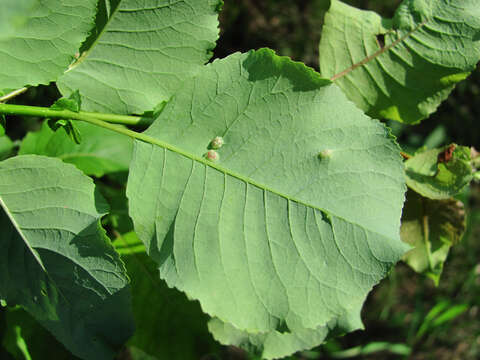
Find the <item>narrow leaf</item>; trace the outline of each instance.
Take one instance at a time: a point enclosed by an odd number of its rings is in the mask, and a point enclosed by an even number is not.
[[[399,238],[400,215],[404,196],[403,169],[398,147],[382,124],[367,117],[350,102],[335,85],[303,65],[275,55],[268,48],[259,51],[233,55],[208,65],[172,99],[145,134],[153,138],[156,145],[136,142],[127,188],[131,215],[138,235],[146,245],[149,255],[158,263],[161,278],[200,302],[204,311],[239,330],[257,334],[274,332],[297,334],[339,322],[340,318],[355,318],[366,295],[403,253],[404,247]],[[216,150],[207,150],[217,136],[223,137],[223,145]]]
[[[124,0],[119,2],[118,6],[114,7],[97,39],[64,76],[58,82],[59,88],[64,95],[80,88],[85,110],[121,113],[141,113],[153,109],[158,103],[168,100],[179,87],[183,79],[188,78],[209,60],[218,35],[218,27],[217,12],[222,0],[190,0],[173,2],[168,0],[150,0],[140,2],[136,0]]]
[[[405,162],[405,168],[407,185],[418,193],[426,197],[433,199],[447,199],[459,193],[469,184],[472,179],[472,169],[470,155],[470,149],[466,147],[451,144],[441,148],[422,151],[416,154]]]
[[[463,203],[454,199],[438,200],[432,200],[425,198],[409,189],[402,217],[401,236],[403,241],[415,247],[405,254],[403,259],[415,272],[426,274],[438,285],[441,274],[451,246],[457,244],[465,231],[466,221]]]
[[[123,171],[127,171],[130,161],[133,148],[133,143],[131,139],[123,135],[82,122],[77,122],[76,128],[85,136],[81,144],[75,144],[64,131],[53,132],[45,121],[40,131],[27,134],[20,147],[19,154],[34,154],[60,158],[65,162],[74,164],[88,175],[100,177],[106,174]]]
[[[28,8],[22,15],[26,17],[24,25],[20,27],[10,36],[5,39],[0,39],[0,84],[1,89],[14,89],[29,85],[47,84],[56,80],[67,68],[72,61],[81,44],[86,38],[94,22],[97,0],[64,0],[60,2],[56,0],[38,0],[38,4],[32,8]],[[9,8],[2,1],[2,16],[4,7]],[[8,0],[7,4],[13,2]]]
[[[9,305],[20,304],[31,314],[74,354],[84,359],[112,359],[117,349],[132,334],[133,326],[129,310],[130,302],[127,274],[118,255],[114,250],[100,225],[100,218],[106,211],[106,202],[95,190],[92,180],[71,165],[63,163],[57,159],[29,155],[11,158],[0,163],[0,245],[3,250],[0,254],[0,298],[5,299]]]
[[[404,0],[397,10],[393,19],[383,19],[374,12],[360,10],[342,3],[337,0],[332,0],[330,10],[326,13],[320,46],[320,64],[322,76],[330,77],[340,86],[347,96],[372,117],[392,119],[407,123],[416,123],[430,115],[448,95],[456,84],[467,77],[480,59],[480,8],[477,0],[452,1],[448,0]]]

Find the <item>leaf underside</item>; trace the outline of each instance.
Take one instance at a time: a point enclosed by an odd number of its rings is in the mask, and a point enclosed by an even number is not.
[[[82,57],[58,82],[59,89],[66,96],[75,90],[81,89],[83,110],[123,113],[142,113],[153,109],[158,103],[168,100],[184,79],[190,77],[209,60],[218,36],[218,7],[222,0],[187,0],[173,2],[169,0],[122,0],[111,14],[105,26],[92,46]]]
[[[14,33],[4,39],[0,38],[0,89],[16,89],[28,85],[47,84],[58,79],[72,61],[81,44],[86,38],[94,23],[97,0],[86,0],[82,1],[74,0],[38,0],[34,7],[29,7],[27,12],[22,14],[26,18],[22,19],[23,24],[16,29]],[[2,2],[2,14],[7,5]]]
[[[457,82],[467,77],[480,59],[480,7],[477,0],[405,0],[398,8],[393,19],[383,19],[374,12],[360,10],[344,4],[337,0],[332,0],[330,9],[326,14],[320,46],[320,66],[322,75],[333,78],[349,98],[370,116],[377,118],[386,118],[408,123],[415,123],[429,116],[449,94]]]
[[[159,265],[160,276],[192,298],[199,300],[203,310],[236,331],[251,336],[258,350],[268,357],[276,357],[319,344],[328,332],[325,328],[338,327],[348,331],[359,326],[358,314],[366,295],[401,256],[405,248],[398,237],[399,223],[404,194],[403,169],[398,148],[383,125],[367,117],[344,97],[338,88],[304,65],[277,56],[264,48],[260,51],[233,55],[206,66],[193,81],[186,83],[145,133],[157,140],[157,146],[136,141],[127,189],[131,215],[138,235],[143,240],[150,255]],[[219,161],[213,163],[203,157],[215,136],[222,136],[225,144],[218,150]],[[276,333],[284,335],[287,343],[279,355],[269,344],[277,344]],[[229,343],[230,336],[213,334]]]
[[[0,227],[2,231],[0,238],[0,298],[6,300],[9,305],[20,304],[70,350],[74,354],[84,359],[111,359],[120,346],[133,332],[132,318],[129,312],[130,302],[127,276],[123,265],[100,225],[99,219],[107,210],[105,201],[95,190],[93,182],[72,165],[63,163],[57,159],[31,155],[23,155],[0,162]]]

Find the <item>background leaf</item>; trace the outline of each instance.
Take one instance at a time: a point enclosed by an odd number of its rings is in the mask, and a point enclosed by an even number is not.
[[[3,316],[5,320],[6,330],[2,341],[2,345],[15,360],[46,360],[54,358],[56,360],[74,360],[79,358],[74,356],[68,351],[45,329],[40,326],[36,320],[20,307],[16,307],[4,309]]]
[[[441,273],[451,247],[459,242],[465,231],[466,225],[466,220],[464,206],[462,202],[454,199],[438,200],[431,200],[420,195],[409,189],[407,196],[402,216],[401,237],[403,241],[415,247],[404,255],[403,260],[413,269],[417,272],[426,274],[438,285]]]
[[[133,324],[129,310],[130,304],[128,281],[123,264],[114,250],[100,225],[99,219],[106,211],[106,202],[95,190],[92,180],[70,164],[64,164],[59,159],[27,155],[14,157],[0,163],[0,223],[2,231],[0,245],[3,250],[0,254],[0,298],[5,299],[9,305],[20,304],[31,314],[74,354],[85,359],[111,359],[118,348],[132,334]]]
[[[8,136],[5,135],[0,137],[0,160],[4,160],[12,154],[14,145],[13,143]]]
[[[2,0],[2,10],[0,14],[0,41],[10,37],[14,36],[19,29],[26,24],[27,20],[27,14],[31,12],[34,8],[34,7],[39,5],[39,0]]]
[[[64,131],[53,132],[48,126],[47,122],[44,122],[40,131],[28,133],[22,142],[20,147],[19,154],[33,154],[57,157],[68,163],[74,164],[86,174],[100,177],[109,173],[124,171],[128,170],[133,148],[133,141],[129,137],[89,124],[77,120],[76,126],[83,136],[83,141],[79,144],[74,143]]]
[[[470,155],[470,148],[451,144],[441,148],[422,151],[416,154],[405,162],[405,169],[407,185],[418,193],[431,199],[447,199],[457,194],[471,182],[472,178],[472,169]]]
[[[360,10],[344,4],[337,0],[332,0],[330,10],[326,13],[320,46],[320,68],[323,76],[332,77],[350,99],[369,115],[376,118],[386,118],[408,123],[415,123],[429,116],[450,93],[456,83],[468,76],[480,59],[480,8],[477,0],[452,1],[448,0],[429,1],[425,0],[404,0],[397,10],[393,19],[383,19],[373,12]]]
[[[106,24],[95,41],[75,66],[62,77],[58,83],[59,88],[65,96],[75,89],[80,89],[85,110],[121,113],[141,113],[152,109],[159,103],[168,99],[179,87],[182,80],[191,76],[209,59],[218,37],[218,25],[217,14],[222,0],[191,0],[172,2],[168,0],[150,0],[141,2],[136,0],[122,0],[116,8],[112,8]]]
[[[0,71],[0,85],[2,89],[14,89],[29,85],[47,84],[56,80],[67,68],[72,61],[81,44],[87,37],[89,30],[93,27],[97,0],[64,0],[60,2],[56,0],[39,0],[34,9],[26,13],[27,19],[24,25],[15,31],[14,35],[5,39],[0,39],[0,63],[2,67]],[[2,3],[2,16],[4,6],[9,7]]]
[[[403,170],[398,148],[383,125],[367,117],[344,97],[339,89],[304,65],[274,55],[272,51],[264,49],[259,51],[233,55],[209,65],[191,82],[187,82],[146,132],[159,146],[136,142],[127,188],[131,215],[138,235],[145,243],[150,256],[159,264],[161,278],[201,302],[203,310],[240,330],[258,334],[271,332],[290,333],[312,331],[343,318],[356,318],[366,295],[405,250],[397,234],[404,195]],[[215,136],[222,136],[225,144],[218,150],[219,160],[214,163],[203,157]]]
[[[133,306],[133,311],[137,325],[135,334],[126,345],[133,359],[137,359],[136,353],[140,351],[153,357],[151,359],[176,359],[180,360],[197,358],[198,354],[204,355],[218,350],[219,346],[208,333],[207,324],[208,317],[202,313],[199,304],[188,300],[185,295],[173,289],[168,288],[166,284],[158,278],[158,270],[152,260],[147,257],[142,241],[132,231],[115,240],[116,249],[121,254],[132,282]]]

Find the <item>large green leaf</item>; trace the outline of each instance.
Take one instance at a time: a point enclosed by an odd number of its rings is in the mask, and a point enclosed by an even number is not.
[[[121,0],[111,13],[102,31],[96,40],[80,59],[58,82],[58,86],[64,95],[80,88],[84,110],[90,110],[123,113],[142,113],[155,107],[158,103],[168,100],[184,79],[191,76],[209,59],[218,35],[218,25],[217,14],[222,0],[189,0],[173,2],[169,0]]]
[[[121,254],[132,282],[133,311],[136,323],[136,330],[134,336],[126,343],[133,360],[138,358],[135,354],[139,351],[160,360],[167,359],[173,360],[196,359],[214,351],[218,351],[218,346],[208,332],[207,326],[208,316],[203,314],[198,303],[188,301],[185,295],[174,289],[168,288],[166,284],[158,278],[158,271],[153,261],[146,255],[144,245],[134,232],[130,232],[116,239],[115,244],[117,251]]]
[[[320,46],[320,65],[322,75],[334,79],[348,97],[372,117],[392,119],[408,123],[414,123],[429,116],[448,95],[456,83],[464,79],[480,59],[480,7],[477,0],[404,0],[397,10],[393,19],[383,19],[374,12],[360,10],[344,4],[337,0],[332,0],[330,9],[326,15]]]
[[[49,330],[74,354],[85,359],[112,359],[116,349],[133,333],[132,320],[129,310],[130,300],[127,276],[123,265],[100,225],[99,219],[106,211],[106,202],[95,190],[92,180],[71,165],[63,163],[58,159],[29,155],[13,157],[0,163],[0,248],[0,298],[6,300],[9,305],[20,304]]]
[[[355,318],[366,295],[403,253],[404,247],[399,238],[400,215],[404,196],[403,168],[398,147],[382,124],[367,117],[351,103],[335,85],[303,65],[275,55],[268,49],[235,55],[209,65],[192,81],[187,83],[168,104],[146,133],[157,145],[136,142],[127,189],[131,215],[138,235],[145,243],[150,256],[159,264],[161,278],[200,302],[204,311],[242,331],[267,334],[273,331],[293,334],[316,329],[343,318]],[[216,136],[221,136],[225,143],[220,149],[207,152]]]
[[[74,143],[64,131],[52,131],[46,122],[44,122],[40,131],[28,134],[23,141],[18,154],[33,154],[57,157],[68,163],[72,163],[88,175],[93,175],[99,177],[109,173],[124,171],[128,170],[133,147],[133,142],[129,137],[86,123],[80,121],[75,123],[76,128],[81,132],[83,141],[79,144]]]
[[[79,50],[81,44],[86,38],[94,23],[97,0],[39,0],[37,5],[31,11],[26,14],[27,18],[24,25],[18,28],[13,35],[0,40],[0,89],[9,89],[18,88],[28,85],[46,84],[57,79],[67,68],[74,58],[75,53]],[[2,0],[2,15],[4,5]]]
[[[35,6],[38,6],[39,2],[38,0],[2,0],[2,10],[0,13],[0,40],[14,36],[19,29],[26,24],[28,18],[27,14],[34,9]]]
[[[454,199],[438,200],[432,200],[425,198],[409,189],[407,196],[402,217],[401,236],[403,241],[415,247],[405,254],[403,260],[416,271],[420,273],[424,273],[428,276],[438,285],[443,266],[451,247],[459,242],[465,230],[465,212],[463,203]]]
[[[407,185],[418,193],[428,198],[435,199],[447,199],[457,194],[469,184],[472,179],[471,150],[466,147],[452,144],[440,148],[421,151],[416,154],[405,162],[405,169]]]

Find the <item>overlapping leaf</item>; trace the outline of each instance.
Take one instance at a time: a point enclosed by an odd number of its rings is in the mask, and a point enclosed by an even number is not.
[[[22,142],[19,152],[19,154],[33,154],[57,157],[68,163],[74,164],[86,174],[100,177],[109,173],[128,170],[129,163],[131,158],[133,143],[131,139],[125,136],[104,129],[99,127],[78,121],[75,125],[82,135],[83,141],[79,144],[74,143],[64,131],[52,131],[46,122],[42,126],[40,132],[29,133]]]
[[[404,0],[397,10],[393,19],[383,19],[378,15],[370,11],[362,11],[344,4],[337,0],[332,0],[330,9],[326,15],[320,46],[320,67],[323,76],[332,77],[350,99],[370,115],[377,118],[387,118],[409,123],[417,122],[434,112],[440,103],[446,98],[457,82],[463,80],[475,67],[480,58],[480,7],[477,0]]]
[[[168,359],[173,360],[196,359],[199,354],[204,355],[219,349],[219,345],[212,338],[208,332],[207,325],[208,316],[202,313],[198,303],[189,301],[183,294],[174,289],[169,289],[165,283],[158,278],[158,272],[154,262],[146,255],[144,245],[132,231],[122,236],[115,241],[115,246],[125,262],[128,274],[132,281],[133,311],[137,325],[135,333],[126,345],[132,359],[141,359],[136,353],[143,353],[159,360]]]
[[[106,212],[105,201],[95,190],[92,180],[70,164],[64,164],[60,160],[38,156],[27,155],[11,158],[0,163],[0,247],[0,298],[6,300],[9,305],[20,304],[31,314],[74,354],[85,359],[111,359],[119,346],[131,335],[133,328],[129,307],[128,281],[123,264],[114,250],[99,223],[100,216]]]
[[[265,338],[275,331],[297,342],[287,347],[289,352],[317,345],[325,336],[312,335],[317,329],[349,319],[358,319],[359,309],[366,295],[403,253],[404,247],[399,238],[399,223],[404,194],[403,171],[398,149],[383,125],[367,117],[344,97],[338,88],[304,65],[279,57],[265,50],[234,55],[209,65],[191,82],[187,83],[168,104],[146,133],[156,145],[136,142],[127,189],[135,231],[145,243],[150,256],[159,264],[161,278],[200,302],[204,311],[239,331]],[[215,136],[222,136],[225,144],[218,150],[219,160],[214,163],[203,157]],[[305,338],[304,333],[310,334],[310,340],[297,341],[298,337]]]
[[[407,185],[418,193],[430,199],[447,199],[457,194],[471,182],[472,178],[472,168],[470,156],[470,149],[466,147],[453,144],[440,148],[422,151],[416,154],[405,162],[405,169]]]
[[[463,204],[455,199],[437,200],[431,200],[423,197],[413,191],[409,190],[406,201],[402,217],[401,236],[402,240],[415,247],[404,255],[404,261],[416,271],[420,273],[424,273],[428,276],[438,285],[443,266],[451,247],[459,242],[465,230],[465,212]]]
[[[89,110],[122,113],[142,113],[155,107],[158,103],[168,100],[184,79],[191,76],[209,59],[218,35],[218,24],[217,15],[222,0],[187,0],[183,1],[157,0],[140,1],[136,0],[121,0],[111,11],[104,27],[93,44],[82,56],[79,62],[59,80],[58,85],[64,95],[80,88],[84,109]]]
[[[97,0],[64,0],[60,2],[56,0],[40,0],[31,8],[25,8],[28,12],[22,14],[24,24],[16,29],[12,35],[0,39],[0,89],[14,89],[29,85],[46,84],[57,79],[67,68],[74,58],[75,54],[93,26],[96,10]],[[8,8],[10,1],[5,4],[2,0],[2,16],[4,12],[4,7]],[[21,4],[26,2],[22,0],[14,2]]]

